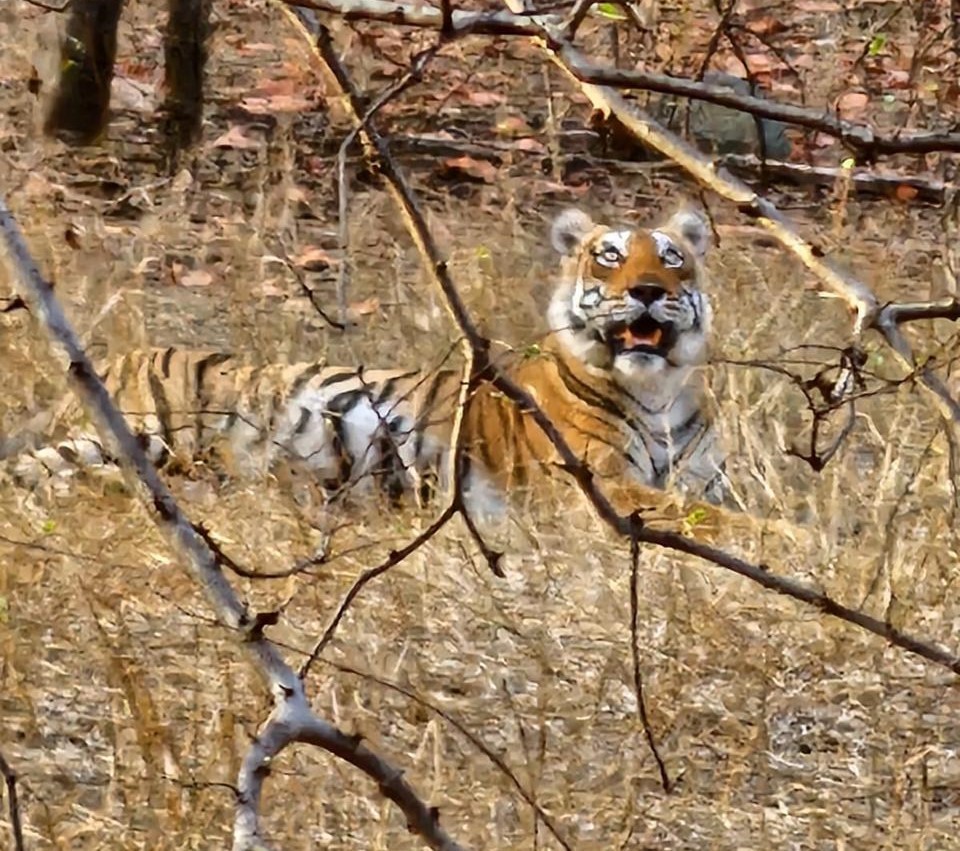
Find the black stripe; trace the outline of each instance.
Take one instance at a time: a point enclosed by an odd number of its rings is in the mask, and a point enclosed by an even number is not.
[[[300,416],[296,425],[293,431],[293,436],[301,435],[305,432],[312,418],[312,412],[305,407],[301,406],[300,409]]]
[[[356,371],[346,371],[335,374],[324,379],[319,384],[319,388],[326,388],[335,384],[354,379],[358,376]]]
[[[438,369],[424,397],[421,410],[417,416],[414,428],[415,433],[413,458],[415,464],[419,465],[426,433],[427,420],[432,413],[432,409],[441,386],[451,372]]]
[[[420,371],[412,371],[389,377],[383,384],[375,400],[375,404],[379,407],[385,402],[392,398],[398,382],[417,377]]]
[[[615,420],[625,422],[633,426],[631,417],[615,400],[587,384],[581,379],[577,377],[562,359],[556,358],[555,362],[558,370],[558,374],[568,391],[591,407],[599,408],[612,416]]]
[[[57,446],[56,451],[62,459],[71,464],[76,464],[78,457],[78,452],[66,443]]]
[[[170,363],[176,351],[175,347],[168,347],[162,355],[160,367],[162,376],[167,380],[170,376]]]
[[[162,438],[168,446],[173,446],[172,437],[172,429],[170,405],[163,382],[157,375],[155,371],[151,370],[148,377],[150,390],[153,397],[155,410]]]
[[[325,362],[315,362],[305,367],[294,379],[290,385],[288,396],[292,400],[305,385],[326,368]],[[325,385],[326,381],[321,384]]]
[[[211,394],[207,379],[209,370],[228,362],[233,358],[229,354],[221,353],[213,353],[202,357],[194,364],[194,387],[196,398],[196,410],[194,418],[195,447],[198,452],[203,451],[204,425],[204,416],[208,407]],[[227,372],[223,370],[216,373],[213,377],[214,381],[222,378]],[[224,428],[225,433],[232,424],[228,418],[227,424]]]
[[[337,487],[342,487],[350,482],[353,469],[353,460],[347,450],[346,441],[345,423],[344,416],[330,413],[325,417],[333,429],[333,447],[335,452],[339,457],[339,466],[337,482]]]

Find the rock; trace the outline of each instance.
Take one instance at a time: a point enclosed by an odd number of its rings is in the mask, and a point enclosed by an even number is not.
[[[703,151],[718,154],[748,154],[761,155],[758,133],[757,121],[751,114],[703,101],[690,101],[690,131],[694,142]],[[791,145],[785,133],[787,125],[782,122],[766,119],[759,119],[766,146],[766,158],[784,160],[789,156]],[[684,111],[678,100],[669,95],[650,102],[657,104],[651,111],[673,131],[682,131],[684,126]],[[726,87],[739,94],[750,95],[750,85],[748,81],[722,72],[711,71],[705,75],[704,82],[713,85]],[[759,91],[754,95],[763,96]]]

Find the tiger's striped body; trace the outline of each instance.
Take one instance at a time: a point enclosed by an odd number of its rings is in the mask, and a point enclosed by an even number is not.
[[[596,226],[580,212],[561,215],[554,227],[554,243],[568,255],[548,314],[551,330],[538,353],[528,356],[513,355],[502,371],[536,400],[577,454],[591,465],[601,483],[622,494],[637,488],[677,486],[712,499],[722,462],[699,371],[709,332],[710,306],[701,288],[702,220],[687,213],[655,231],[617,230]],[[169,349],[130,353],[107,367],[103,378],[156,463],[193,462],[212,450],[232,473],[248,476],[266,473],[280,463],[294,465],[334,492],[375,484],[392,494],[419,490],[434,478],[444,487],[451,485],[451,435],[463,378],[456,370],[365,370],[310,363],[252,368],[240,359],[215,352]],[[481,383],[467,399],[460,436],[467,468],[466,493],[479,510],[497,510],[499,498],[534,483],[537,471],[560,463],[555,448],[533,420],[488,383]],[[82,421],[75,404],[63,413],[70,437],[19,457],[18,477],[29,483],[79,467],[109,464],[112,454],[91,431],[77,431]]]

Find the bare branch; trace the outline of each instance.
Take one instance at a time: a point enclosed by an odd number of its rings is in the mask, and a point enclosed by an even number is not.
[[[931,180],[921,177],[879,172],[857,168],[851,172],[846,169],[810,166],[806,164],[768,160],[763,163],[755,156],[730,154],[720,158],[719,162],[740,176],[751,176],[764,167],[769,176],[800,186],[834,187],[838,178],[848,177],[858,194],[888,197],[899,191],[915,192],[915,201],[941,206],[951,186],[938,180]]]
[[[581,82],[619,89],[636,89],[688,97],[724,106],[754,115],[812,129],[836,138],[849,148],[857,152],[862,162],[871,162],[881,155],[900,153],[927,153],[935,151],[960,152],[960,133],[902,131],[893,136],[881,135],[869,126],[844,120],[825,112],[734,92],[729,88],[651,72],[603,67],[590,62],[568,43],[556,39],[555,35],[545,28],[547,43],[570,73]]]
[[[369,20],[382,21],[400,25],[441,30],[443,25],[443,13],[441,9],[428,5],[416,6],[390,2],[386,0],[279,0],[290,7],[309,9],[334,13],[346,20]],[[532,36],[539,32],[539,26],[533,23],[530,16],[505,12],[482,13],[453,10],[451,15],[454,31],[459,34]],[[542,16],[558,26],[562,20],[557,16]]]
[[[572,851],[572,845],[546,811],[538,804],[534,795],[524,787],[515,773],[501,756],[453,715],[409,689],[399,684],[367,672],[340,663],[324,660],[329,665],[339,671],[369,680],[383,687],[397,692],[434,713],[455,729],[489,760],[509,780],[520,796],[531,808],[563,848]]]
[[[71,3],[71,0],[63,0],[63,3],[59,5],[49,4],[45,3],[40,0],[25,0],[28,4],[50,12],[61,13],[66,11],[69,7]]]
[[[631,655],[633,667],[634,690],[639,718],[650,749],[658,769],[663,790],[669,794],[673,786],[663,759],[660,754],[649,719],[646,706],[640,662],[639,629],[639,540],[633,536],[631,543],[630,604]]]
[[[377,782],[380,793],[397,805],[408,819],[408,828],[425,839],[436,851],[460,851],[461,847],[441,830],[437,808],[425,806],[403,777],[403,773],[368,749],[362,742],[362,737],[348,735],[314,715],[306,702],[288,700],[276,707],[242,762],[239,777],[239,790],[234,847],[235,851],[256,851],[262,847],[257,815],[264,781],[269,774],[272,759],[293,741],[322,748],[359,769]]]
[[[960,300],[952,297],[933,301],[909,303],[892,303],[882,307],[876,323],[881,327],[885,324],[891,322],[895,324],[919,320],[938,319],[947,319],[953,321],[960,319]]]
[[[437,53],[443,41],[443,34],[439,43],[419,53],[412,62],[410,68],[378,96],[362,116],[361,123],[345,137],[338,151],[338,192],[339,244],[341,259],[336,291],[340,322],[345,328],[348,324],[347,307],[347,290],[349,283],[350,267],[348,245],[348,183],[346,173],[346,165],[347,153],[360,131],[374,115],[390,101],[421,79],[422,72]]]
[[[402,773],[353,739],[313,714],[301,680],[285,661],[278,647],[265,636],[263,627],[274,621],[274,613],[250,614],[225,576],[222,561],[174,499],[111,398],[53,292],[53,287],[41,274],[4,200],[0,197],[0,235],[5,245],[14,274],[52,339],[67,353],[74,385],[90,415],[119,448],[120,457],[131,467],[154,509],[154,517],[162,531],[166,532],[186,559],[191,573],[221,622],[241,641],[250,659],[267,684],[274,698],[274,709],[243,762],[238,782],[239,797],[234,828],[234,851],[251,851],[262,847],[258,805],[269,761],[294,741],[315,744],[358,767],[377,782],[382,793],[404,812],[410,829],[421,835],[431,848],[449,851],[460,848],[440,826],[436,810],[423,802],[402,778]]]
[[[566,70],[580,82],[622,89],[637,89],[692,98],[724,106],[754,115],[812,129],[837,138],[847,147],[857,152],[861,161],[870,162],[879,156],[897,153],[927,153],[935,151],[960,152],[960,133],[913,131],[901,131],[889,136],[878,133],[870,126],[841,119],[827,112],[734,92],[729,88],[657,73],[599,66],[584,57],[565,37],[563,20],[553,15],[532,16],[519,10],[515,13],[474,13],[454,11],[452,17],[455,31],[460,35],[540,36]],[[320,10],[335,13],[347,20],[375,20],[422,28],[441,29],[443,21],[442,10],[428,6],[415,6],[381,0],[280,0],[290,6]]]
[[[309,674],[309,670],[328,644],[353,601],[367,584],[400,563],[439,532],[460,509],[452,502],[443,512],[419,535],[400,549],[392,551],[382,563],[363,572],[349,589],[322,635],[299,670],[299,676],[302,680]]]
[[[13,848],[17,851],[24,851],[25,847],[20,814],[16,782],[17,776],[0,751],[0,774],[4,779],[7,791],[9,816],[11,824],[11,830],[13,838]]]

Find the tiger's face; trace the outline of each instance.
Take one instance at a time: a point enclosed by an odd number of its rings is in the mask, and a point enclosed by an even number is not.
[[[563,256],[561,282],[550,308],[550,324],[568,350],[592,367],[611,370],[633,382],[647,383],[673,368],[697,365],[705,359],[711,316],[710,302],[702,289],[703,259],[710,241],[709,225],[701,213],[683,210],[658,229],[618,228],[597,224],[580,210],[568,210],[559,216],[552,227],[552,243]]]

